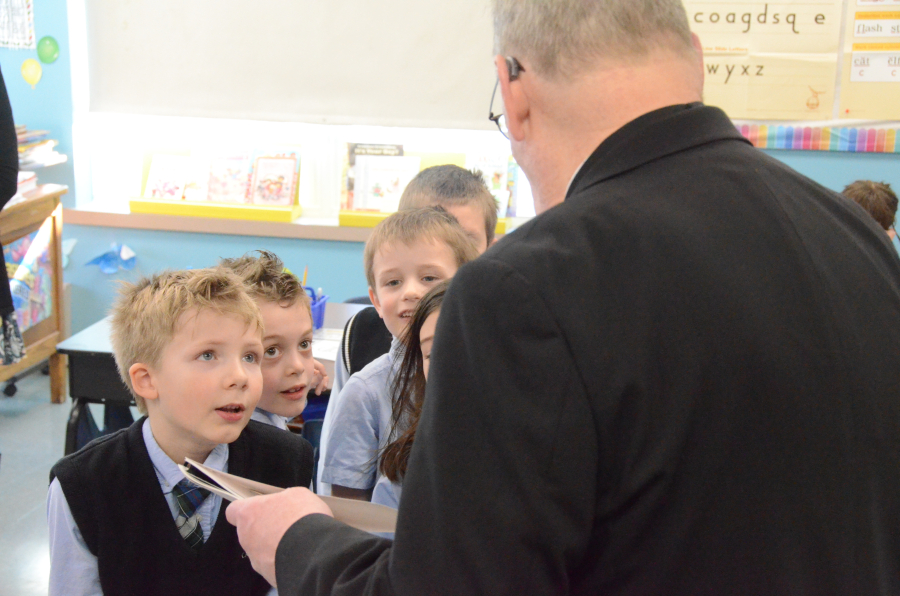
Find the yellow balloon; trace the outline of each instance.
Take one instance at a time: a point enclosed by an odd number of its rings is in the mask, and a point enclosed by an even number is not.
[[[42,76],[42,68],[40,64],[37,60],[29,58],[23,61],[21,71],[24,80],[34,88],[40,80]]]

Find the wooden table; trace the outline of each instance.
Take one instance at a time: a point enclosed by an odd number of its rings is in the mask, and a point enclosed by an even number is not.
[[[128,426],[132,420],[129,408],[134,404],[133,397],[118,374],[109,337],[110,328],[109,318],[105,318],[57,345],[56,351],[69,357],[69,394],[74,400],[66,431],[65,454],[72,453],[97,436]],[[325,331],[327,335],[338,336],[347,320],[365,306],[356,304],[328,303],[326,307],[324,326],[317,334]],[[329,375],[333,380],[334,357],[328,347],[329,340],[319,340],[320,349],[326,348],[325,353],[317,353],[314,339],[314,356],[332,369]],[[104,404],[104,426],[102,432],[97,426],[87,405],[91,403]]]

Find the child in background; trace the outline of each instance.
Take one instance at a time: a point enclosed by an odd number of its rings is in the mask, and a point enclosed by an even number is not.
[[[495,231],[497,223],[497,204],[484,181],[480,172],[466,170],[456,165],[442,165],[426,168],[415,176],[405,189],[400,199],[399,210],[432,206],[441,206],[455,217],[467,235],[472,238],[479,253],[485,252],[495,241]],[[374,358],[387,352],[393,338],[374,308],[367,308],[355,315],[347,324],[339,355],[336,360],[331,399],[335,400],[351,375],[359,371]],[[323,480],[320,466],[317,487],[318,493],[326,495],[331,494],[329,484]],[[332,409],[326,411],[322,437],[322,446],[327,443],[327,430],[331,425]],[[321,447],[322,458],[328,450]]]
[[[857,203],[878,222],[892,240],[896,237],[894,222],[898,206],[898,199],[889,184],[865,180],[859,180],[847,185],[841,193]]]
[[[248,255],[234,259],[222,259],[220,265],[234,272],[242,279],[248,292],[260,309],[265,330],[261,366],[263,378],[262,396],[251,418],[287,431],[286,422],[300,414],[306,408],[308,391],[314,390],[318,396],[327,386],[328,379],[323,365],[312,357],[313,329],[310,301],[296,276],[285,269],[281,260],[270,251],[257,251],[258,256]]]
[[[188,482],[178,467],[188,457],[215,469],[281,487],[309,486],[313,462],[311,445],[301,438],[249,420],[262,391],[263,328],[259,310],[236,275],[222,268],[162,273],[123,287],[112,310],[111,339],[118,370],[144,416],[129,427],[93,441],[79,451],[60,460],[52,469],[48,503],[51,559],[49,594],[70,596],[102,594],[197,594],[220,593],[265,594],[272,590],[267,581],[253,570],[240,545],[235,528],[226,521],[221,498]]]
[[[485,183],[481,172],[477,170],[470,171],[450,164],[430,167],[423,170],[412,179],[401,195],[398,210],[438,205],[453,215],[473,241],[481,255],[494,243],[498,214],[498,205]]]
[[[394,339],[403,332],[419,300],[435,285],[452,277],[460,266],[478,257],[478,252],[455,218],[440,207],[401,211],[388,217],[375,228],[365,247],[364,258],[370,298]],[[373,488],[380,477],[376,464],[379,451],[386,443],[389,435],[392,404],[390,389],[401,346],[395,339],[389,353],[376,359],[352,377],[329,405],[330,427],[323,430],[323,447],[320,458],[321,480],[331,485],[331,495],[370,501]],[[324,426],[329,427],[329,417]]]
[[[419,302],[407,328],[401,337],[403,348],[403,358],[392,385],[393,405],[391,420],[390,443],[382,450],[378,468],[382,474],[373,491],[372,502],[395,508],[399,507],[402,480],[406,473],[408,462],[424,400],[435,330],[444,296],[449,285],[448,280],[432,288]]]

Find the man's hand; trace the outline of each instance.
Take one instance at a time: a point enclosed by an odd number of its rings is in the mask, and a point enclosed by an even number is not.
[[[236,527],[240,542],[251,561],[253,568],[265,578],[271,585],[276,587],[275,564],[276,550],[281,539],[290,527],[299,519],[309,514],[320,513],[334,517],[327,504],[306,488],[292,488],[276,494],[235,501],[226,506],[226,519]]]

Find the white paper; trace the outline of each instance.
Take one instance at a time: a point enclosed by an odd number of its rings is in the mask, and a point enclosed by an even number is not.
[[[334,340],[319,338],[314,336],[312,349],[314,358],[318,360],[336,361],[340,346],[340,339]]]
[[[180,469],[190,481],[230,501],[238,500],[280,492],[284,489],[211,469],[186,457],[187,466],[179,465]],[[397,511],[385,506],[368,502],[335,497],[319,496],[330,507],[335,519],[350,526],[364,531],[376,533],[395,533],[396,525]],[[217,483],[218,486],[209,483],[192,474],[192,468],[195,468]]]
[[[20,49],[36,49],[36,44],[33,20],[33,11],[32,0],[0,0],[0,47]]]

